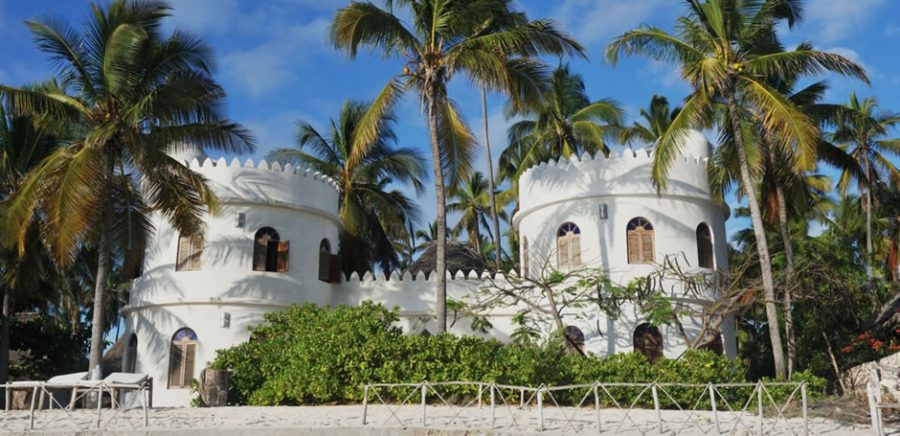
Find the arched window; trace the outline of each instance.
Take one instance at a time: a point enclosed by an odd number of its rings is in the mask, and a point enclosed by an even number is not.
[[[198,235],[191,235],[179,234],[177,250],[176,271],[200,270],[201,266],[201,262],[203,243],[202,238]]]
[[[584,334],[578,327],[572,326],[567,326],[564,331],[565,346],[567,354],[585,354],[584,349]]]
[[[702,268],[714,268],[713,245],[711,231],[706,223],[700,223],[696,230],[696,234],[698,257],[698,266]]]
[[[168,379],[168,387],[171,389],[190,388],[192,379],[194,378],[194,368],[196,357],[197,341],[197,337],[194,331],[189,328],[180,328],[173,336],[170,349],[170,357]]]
[[[648,323],[642,323],[635,328],[633,335],[633,345],[634,351],[645,355],[650,362],[654,363],[663,356],[663,343],[662,336],[658,328]]]
[[[127,348],[122,365],[122,372],[132,373],[136,372],[136,365],[137,353],[138,339],[136,334],[132,333],[129,338],[127,345]]]
[[[253,270],[258,271],[283,272],[288,271],[289,259],[289,241],[281,241],[277,231],[269,227],[263,227],[256,232],[255,239],[253,259]]]
[[[527,237],[523,237],[522,248],[522,259],[521,272],[523,277],[528,277],[529,273],[530,264],[529,253],[529,245]]]
[[[326,237],[320,241],[319,256],[319,280],[327,282],[330,282],[331,276],[331,246],[330,242]]]
[[[642,217],[638,217],[633,219],[628,223],[626,232],[627,236],[628,263],[633,264],[651,263],[654,262],[654,230],[652,224],[646,219]]]
[[[568,222],[560,226],[557,233],[557,244],[558,266],[561,269],[569,269],[581,266],[580,229],[574,223]]]

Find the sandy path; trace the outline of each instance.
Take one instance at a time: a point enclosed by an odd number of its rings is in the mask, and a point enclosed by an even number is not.
[[[344,406],[286,407],[174,408],[157,408],[150,412],[149,428],[143,427],[143,413],[137,408],[114,416],[109,409],[102,411],[104,434],[194,434],[215,436],[248,435],[257,436],[299,434],[318,435],[387,434],[537,434],[539,422],[537,409],[498,407],[495,412],[495,427],[491,430],[491,409],[474,407],[463,409],[429,405],[426,411],[427,427],[422,425],[422,408],[418,406],[391,407],[369,405],[366,426],[362,425],[362,405]],[[0,412],[0,434],[32,434],[92,432],[96,429],[96,412],[78,410],[68,413],[57,410],[37,411],[34,431],[28,433],[29,415],[27,411]],[[600,417],[603,434],[647,435],[660,434],[657,414],[652,410],[634,410],[629,413],[620,409],[601,409]],[[597,434],[597,413],[589,408],[549,408],[544,410],[544,434]],[[662,411],[663,434],[698,435],[717,434],[712,412],[694,412]],[[758,434],[760,421],[753,415],[721,411],[718,415],[721,434]],[[811,418],[809,435],[870,435],[869,427],[852,426],[821,418]],[[786,420],[769,418],[763,422],[765,434],[774,435],[804,434],[803,420],[798,417]]]

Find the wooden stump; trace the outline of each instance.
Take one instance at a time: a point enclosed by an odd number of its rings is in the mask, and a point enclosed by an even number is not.
[[[33,394],[33,390],[29,388],[30,389],[19,389],[12,391],[11,410],[29,410],[31,401],[31,398]]]
[[[200,385],[200,397],[201,407],[220,407],[227,406],[228,394],[231,382],[231,374],[229,371],[212,369],[207,368],[201,372]]]

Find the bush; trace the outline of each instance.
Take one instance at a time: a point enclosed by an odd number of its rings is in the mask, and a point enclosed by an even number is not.
[[[289,405],[358,402],[362,400],[362,386],[367,383],[415,383],[423,381],[478,381],[521,386],[589,384],[599,380],[605,383],[628,382],[693,383],[698,384],[743,382],[746,369],[743,364],[708,352],[690,351],[678,359],[662,359],[652,366],[641,353],[624,353],[605,357],[569,355],[555,342],[541,346],[514,345],[476,337],[405,335],[394,325],[398,318],[397,312],[368,302],[356,307],[322,308],[310,304],[290,307],[287,311],[267,314],[264,323],[252,329],[250,341],[219,352],[211,367],[232,370],[232,402],[241,404],[262,405]],[[670,388],[665,391],[682,405],[693,404],[703,394],[704,388]],[[442,395],[460,402],[477,394],[476,386],[441,389]],[[619,404],[630,403],[643,388],[615,387],[608,390]],[[578,404],[585,392],[556,392],[553,399],[562,404]],[[404,399],[409,392],[409,388],[379,391],[386,400]],[[652,399],[648,391],[638,403],[652,406]],[[671,400],[661,394],[660,399],[663,406],[674,407]],[[613,401],[607,397],[602,400],[605,405],[614,405]],[[518,401],[513,392],[506,401]]]
[[[86,367],[85,355],[88,349],[89,330],[83,329],[73,334],[67,325],[61,324],[46,316],[39,316],[23,320],[13,316],[10,326],[10,363],[9,372],[11,380],[44,380],[52,376],[79,371]]]

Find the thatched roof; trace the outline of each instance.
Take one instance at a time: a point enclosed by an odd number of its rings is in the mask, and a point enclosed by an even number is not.
[[[129,335],[123,335],[106,351],[101,360],[102,373],[107,375],[113,372],[122,372],[122,361],[126,347]]]
[[[466,273],[473,271],[480,273],[484,271],[494,271],[475,250],[468,243],[456,242],[448,242],[445,255],[446,269],[452,274],[456,274],[457,270]],[[421,271],[428,275],[436,270],[436,244],[432,243],[422,254],[419,258],[406,269],[410,274],[414,275]]]

